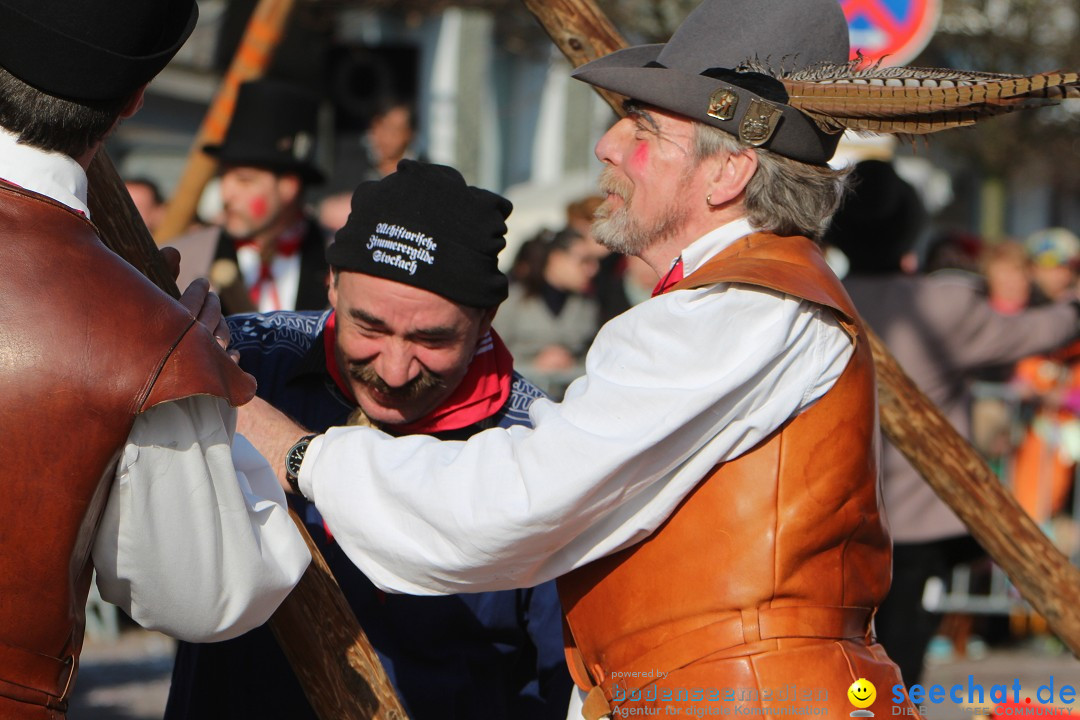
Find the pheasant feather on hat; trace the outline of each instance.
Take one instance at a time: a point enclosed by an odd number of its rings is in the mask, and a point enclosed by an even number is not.
[[[808,115],[826,132],[849,130],[881,133],[925,134],[951,128],[971,125],[982,119],[1014,111],[1050,105],[1067,98],[1080,98],[1080,75],[1075,72],[1046,72],[1028,76],[958,71],[930,68],[872,66],[860,69],[861,58],[844,65],[824,65],[786,75],[776,74],[788,93],[788,104]]]

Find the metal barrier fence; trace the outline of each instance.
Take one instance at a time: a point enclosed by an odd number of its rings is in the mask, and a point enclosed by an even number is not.
[[[931,612],[995,615],[1029,614],[1033,612],[1000,568],[995,563],[989,563],[989,579],[978,573],[969,565],[957,565],[949,578],[930,578],[923,592],[923,606]],[[971,387],[977,403],[998,403],[1005,412],[1006,429],[1009,440],[1007,452],[999,457],[988,457],[1006,486],[1013,487],[1013,464],[1014,454],[1026,430],[1024,400],[1013,386],[1006,383],[980,382]],[[1069,540],[1068,553],[1073,564],[1080,565],[1080,545],[1075,534],[1079,532],[1076,522],[1080,516],[1080,463],[1073,469],[1071,514],[1066,520],[1074,535]],[[1041,507],[1048,507],[1049,486],[1045,477],[1040,477],[1038,493]],[[1045,521],[1041,526],[1053,538],[1053,525]],[[987,449],[979,447],[985,454]]]

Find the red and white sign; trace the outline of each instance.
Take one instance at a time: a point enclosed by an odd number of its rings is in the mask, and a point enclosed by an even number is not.
[[[884,57],[883,65],[894,66],[908,64],[921,52],[931,38],[940,18],[941,0],[840,0],[849,25],[852,60],[860,50],[864,59],[874,62]]]

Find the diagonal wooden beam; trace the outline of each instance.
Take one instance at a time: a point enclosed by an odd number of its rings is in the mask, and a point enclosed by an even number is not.
[[[163,244],[186,231],[195,216],[199,199],[206,185],[215,175],[218,165],[216,159],[202,152],[203,146],[219,143],[223,140],[234,111],[239,84],[256,79],[265,73],[284,34],[288,20],[295,6],[295,0],[259,0],[248,22],[238,47],[192,145],[176,189],[172,194],[157,232],[156,242]]]
[[[1080,573],[1032,521],[969,442],[961,437],[927,397],[916,387],[873,331],[867,325],[877,372],[879,410],[883,431],[971,531],[975,538],[1005,572],[1024,597],[1045,618],[1053,631],[1076,655],[1080,656],[1080,613],[1077,609],[1077,598],[1080,591]],[[522,0],[575,67],[627,45],[592,0]],[[599,90],[618,115],[622,113],[621,97]]]

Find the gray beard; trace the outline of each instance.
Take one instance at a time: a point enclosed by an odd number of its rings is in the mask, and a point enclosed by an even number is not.
[[[677,234],[683,228],[689,214],[688,209],[681,205],[676,205],[671,208],[651,226],[646,226],[630,216],[628,204],[609,214],[602,217],[599,210],[592,227],[592,234],[597,241],[614,252],[638,256],[653,244],[665,241]]]
[[[689,216],[689,208],[677,203],[668,208],[651,226],[645,226],[631,216],[629,210],[632,203],[632,188],[629,184],[616,181],[612,175],[605,171],[600,180],[600,186],[606,192],[615,192],[625,201],[619,209],[612,211],[604,204],[597,209],[591,231],[594,238],[611,251],[625,254],[638,256],[653,244],[666,241],[681,231]]]

